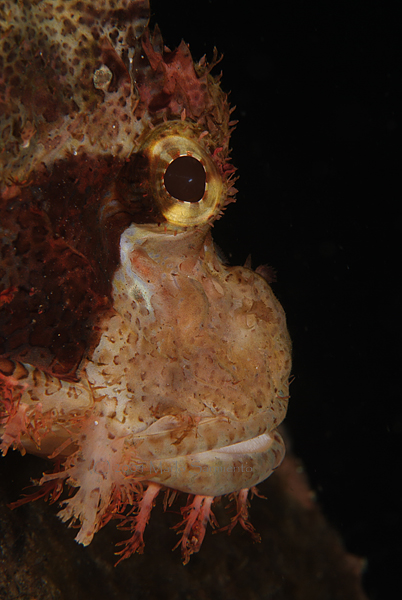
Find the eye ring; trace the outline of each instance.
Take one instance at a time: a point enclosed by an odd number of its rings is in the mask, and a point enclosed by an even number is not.
[[[152,196],[157,205],[159,211],[169,224],[181,227],[202,225],[215,218],[219,213],[223,205],[224,193],[222,177],[204,141],[200,139],[200,134],[195,127],[186,123],[172,121],[155,128],[152,133],[143,143],[142,152],[146,158],[149,166],[148,175],[148,191]],[[178,182],[182,174],[189,184],[188,189]],[[195,169],[195,182],[188,181],[194,176],[187,171],[190,166]],[[169,182],[169,171],[177,167],[176,172]],[[168,173],[168,181],[165,180]]]

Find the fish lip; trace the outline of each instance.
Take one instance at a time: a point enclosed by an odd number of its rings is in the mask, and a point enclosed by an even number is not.
[[[139,458],[147,461],[156,457],[163,459],[183,459],[187,456],[199,455],[207,456],[206,452],[212,452],[226,454],[227,459],[229,454],[235,455],[246,454],[252,456],[265,452],[271,446],[276,435],[277,423],[266,421],[264,427],[264,418],[258,423],[256,419],[248,420],[237,420],[228,416],[208,417],[199,419],[187,416],[186,418],[166,415],[139,432],[128,436],[127,441],[127,446],[133,446]]]
[[[251,454],[263,452],[267,447],[271,445],[272,441],[272,437],[268,431],[253,438],[233,444],[213,449],[214,452],[234,454]]]
[[[285,454],[285,446],[282,438],[276,429],[250,439],[210,450],[183,455],[172,458],[145,461],[143,465],[143,475],[145,480],[163,485],[174,490],[195,495],[208,496],[220,496],[244,489],[249,489],[265,480],[281,463]]]

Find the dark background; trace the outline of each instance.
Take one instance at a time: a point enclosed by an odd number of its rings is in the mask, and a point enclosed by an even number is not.
[[[401,449],[402,417],[398,371],[400,363],[400,211],[401,191],[396,171],[401,122],[400,65],[397,60],[400,33],[398,16],[378,2],[282,1],[234,3],[228,0],[203,0],[179,1],[153,0],[153,21],[160,25],[166,44],[172,48],[185,38],[196,60],[206,53],[211,58],[214,45],[225,55],[215,72],[223,71],[222,85],[238,108],[233,116],[240,121],[233,137],[233,162],[239,169],[238,200],[215,227],[215,239],[233,263],[242,264],[250,253],[254,267],[267,262],[277,270],[276,293],[285,308],[294,345],[292,396],[287,422],[295,453],[302,458],[324,513],[341,533],[348,551],[368,559],[363,582],[370,599],[399,597],[402,592],[400,575],[401,541]]]

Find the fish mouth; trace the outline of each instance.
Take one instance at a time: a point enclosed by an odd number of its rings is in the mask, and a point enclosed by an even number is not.
[[[141,465],[142,476],[148,481],[154,482],[176,490],[196,495],[211,496],[219,496],[254,486],[267,478],[282,462],[285,452],[285,445],[280,434],[275,430],[244,441],[214,449],[172,458],[158,459],[147,461]]]
[[[234,454],[252,454],[261,452],[265,451],[267,447],[271,445],[272,441],[272,437],[269,433],[265,433],[251,439],[233,444],[220,448],[216,451],[223,453]]]

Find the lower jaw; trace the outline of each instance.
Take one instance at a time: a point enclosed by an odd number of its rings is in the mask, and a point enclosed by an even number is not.
[[[219,496],[254,486],[269,477],[273,470],[281,464],[285,453],[285,446],[282,438],[276,430],[259,436],[250,440],[215,450],[167,459],[155,460],[128,466],[126,475],[159,484],[180,491],[196,495],[209,496]]]

